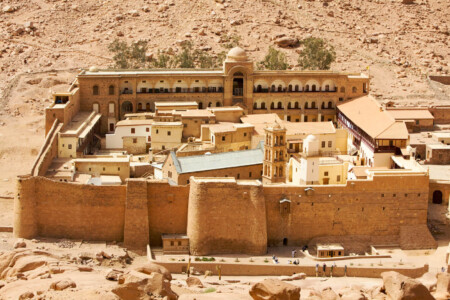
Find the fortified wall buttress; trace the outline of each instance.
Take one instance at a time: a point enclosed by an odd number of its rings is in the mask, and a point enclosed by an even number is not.
[[[201,255],[227,253],[243,253],[253,255],[261,255],[267,252],[266,210],[262,185],[256,181],[248,182],[244,185],[236,182],[234,178],[195,178],[191,177],[188,210],[188,216],[187,233],[189,238],[191,255]]]

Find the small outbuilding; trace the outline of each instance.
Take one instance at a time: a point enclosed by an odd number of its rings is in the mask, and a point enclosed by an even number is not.
[[[320,258],[324,258],[344,256],[344,248],[341,244],[335,243],[331,244],[317,244],[317,257]]]
[[[163,253],[164,255],[169,254],[189,254],[189,239],[187,235],[183,234],[162,234],[163,248]]]

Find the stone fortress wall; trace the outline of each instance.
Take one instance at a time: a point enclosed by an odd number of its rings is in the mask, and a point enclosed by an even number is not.
[[[426,227],[428,194],[428,176],[423,174],[399,176],[381,174],[370,180],[353,180],[342,186],[312,186],[312,190],[305,186],[273,185],[262,185],[255,181],[237,181],[232,178],[192,178],[189,186],[171,186],[165,181],[138,179],[128,179],[124,186],[94,186],[54,181],[38,176],[17,178],[18,187],[15,201],[14,236],[26,238],[46,237],[112,241],[123,241],[126,247],[143,249],[148,243],[154,247],[162,246],[161,233],[187,233],[190,239],[191,254],[204,255],[216,253],[232,253],[265,254],[268,246],[280,246],[284,243],[290,246],[300,246],[314,238],[325,236],[335,236],[338,242],[340,237],[358,235],[373,236],[376,242],[391,241],[393,236],[401,246],[400,235],[401,229],[406,226],[410,229]],[[407,248],[434,247],[433,238],[406,245]],[[280,202],[283,198],[291,201],[289,210],[280,210]]]

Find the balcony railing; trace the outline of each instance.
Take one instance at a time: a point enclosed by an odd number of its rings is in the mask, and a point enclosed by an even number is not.
[[[312,89],[307,89],[309,90],[303,89],[296,90],[294,89],[284,88],[280,89],[276,88],[275,89],[263,88],[254,88],[253,92],[256,93],[303,93],[301,92],[309,93],[324,92],[329,93],[333,93],[338,92],[338,89],[336,88],[333,90],[327,89],[329,90],[324,89],[326,90],[317,89],[313,91]]]
[[[161,89],[143,88],[137,91],[137,94],[142,94],[163,93],[222,93],[223,91],[223,87],[203,87],[201,88],[165,88]],[[122,94],[128,93],[132,93],[132,91],[127,90],[123,90]]]
[[[234,88],[233,91],[233,96],[243,96],[243,88]]]

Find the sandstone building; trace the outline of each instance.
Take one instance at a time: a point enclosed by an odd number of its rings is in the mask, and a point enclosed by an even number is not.
[[[30,173],[18,178],[14,214],[14,236],[27,238],[46,237],[117,241],[130,248],[160,247],[168,243],[171,251],[202,255],[221,253],[265,254],[270,246],[296,246],[322,239],[339,243],[345,237],[365,237],[371,244],[398,244],[405,249],[435,247],[435,242],[427,228],[429,176],[427,172],[400,151],[407,146],[408,136],[404,123],[397,122],[368,100],[369,80],[366,76],[325,71],[310,72],[296,71],[256,71],[242,48],[230,50],[222,70],[167,70],[119,71],[91,69],[80,73],[68,93],[54,94],[55,103],[46,110],[46,138]],[[372,115],[370,121],[387,120],[371,130],[366,119],[361,119],[358,112],[366,110]],[[105,149],[105,135],[114,133],[118,141],[111,149]],[[157,152],[165,160],[148,162],[147,148]],[[68,137],[76,152],[59,152]],[[160,179],[152,178],[154,163],[159,163]],[[199,151],[200,155],[180,155],[174,149],[185,149],[184,153]],[[335,128],[337,110],[341,128]],[[81,127],[74,125],[78,119],[84,120]],[[365,143],[363,150],[351,148]],[[216,153],[204,152],[211,146]],[[355,156],[349,150],[364,154]]]

